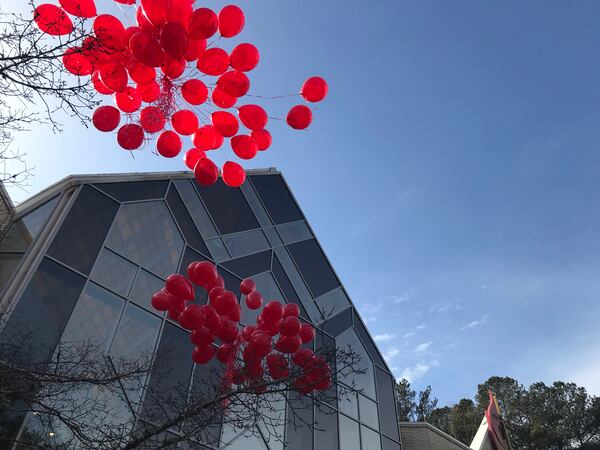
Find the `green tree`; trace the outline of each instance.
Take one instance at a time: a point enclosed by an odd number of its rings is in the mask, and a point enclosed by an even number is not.
[[[419,392],[418,397],[418,402],[416,405],[415,413],[416,415],[417,421],[423,421],[427,422],[429,417],[433,411],[437,407],[438,401],[437,397],[432,399],[431,394],[431,386],[428,385],[425,390]]]
[[[412,389],[409,381],[404,378],[396,382],[396,407],[399,421],[410,421],[414,419],[415,409],[415,402],[416,392]]]
[[[428,419],[428,423],[441,430],[451,435],[453,435],[451,427],[451,420],[450,415],[453,407],[447,406],[442,407],[434,409],[431,413]]]
[[[450,434],[457,439],[465,444],[469,445],[477,431],[482,419],[482,415],[472,400],[468,399],[461,399],[458,403],[453,406],[450,412],[450,420],[451,430]]]

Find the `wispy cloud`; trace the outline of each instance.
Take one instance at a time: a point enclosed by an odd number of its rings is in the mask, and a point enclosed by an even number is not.
[[[418,330],[422,330],[426,328],[426,324],[423,323],[419,325],[415,328]]]
[[[425,375],[431,368],[439,366],[439,362],[437,359],[429,362],[419,362],[414,366],[405,368],[402,373],[400,378],[405,378],[409,381],[412,382],[421,377]]]
[[[440,313],[444,313],[450,311],[458,310],[462,309],[461,300],[457,300],[455,301],[449,301],[431,306],[428,310],[429,314]]]
[[[414,350],[416,354],[417,353],[423,353],[429,349],[432,344],[432,341],[427,341],[429,342],[422,343],[416,346]]]
[[[461,330],[465,330],[469,329],[474,328],[487,322],[490,316],[490,314],[483,314],[480,319],[471,322],[465,325],[460,328]]]
[[[410,290],[398,295],[392,295],[381,297],[373,301],[363,302],[357,306],[365,323],[372,323],[377,321],[377,316],[385,307],[389,307],[391,305],[398,305],[409,301],[414,293]]]
[[[386,333],[384,334],[376,335],[374,336],[374,340],[377,342],[388,342],[396,338],[396,335],[394,334],[390,334]]]
[[[409,332],[403,335],[403,338],[407,339],[411,337],[416,335],[417,334],[413,331],[412,331],[410,332]]]
[[[393,358],[397,355],[399,354],[399,350],[397,348],[393,348],[383,354],[383,356],[386,361],[386,362],[390,363]]]

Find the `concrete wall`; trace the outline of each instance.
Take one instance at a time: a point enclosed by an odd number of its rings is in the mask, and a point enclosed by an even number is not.
[[[401,422],[400,426],[402,446],[402,450],[469,450],[469,447],[463,444],[442,431],[425,422]]]

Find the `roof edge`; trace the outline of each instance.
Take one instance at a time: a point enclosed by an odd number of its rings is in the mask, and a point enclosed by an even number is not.
[[[402,433],[402,427],[415,428],[426,428],[435,433],[441,436],[466,450],[471,450],[471,447],[470,447],[443,431],[432,425],[427,422],[412,422],[400,421],[399,424],[400,430]]]

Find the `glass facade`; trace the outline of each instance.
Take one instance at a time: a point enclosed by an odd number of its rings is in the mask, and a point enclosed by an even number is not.
[[[144,354],[154,354],[153,368],[146,381],[148,395],[139,396],[138,414],[144,423],[157,423],[175,413],[164,405],[184,405],[192,399],[208,395],[209,379],[221,368],[193,365],[190,355],[193,347],[186,331],[150,307],[150,296],[164,285],[164,280],[170,273],[184,273],[191,260],[210,260],[216,262],[228,288],[238,293],[242,306],[242,323],[254,322],[257,312],[246,310],[243,296],[239,295],[239,280],[251,275],[267,300],[276,299],[299,304],[302,318],[320,327],[315,345],[350,349],[360,354],[363,373],[337,380],[338,398],[325,404],[292,394],[281,408],[281,439],[274,439],[260,422],[242,430],[220,425],[218,420],[175,448],[265,450],[306,449],[373,450],[400,449],[392,376],[280,174],[268,172],[251,175],[241,189],[228,188],[220,181],[212,187],[200,187],[191,179],[143,181],[109,182],[80,186],[54,237],[12,309],[9,324],[25,324],[32,329],[44,328],[42,356],[49,360],[59,342],[93,340],[112,358],[125,359]],[[22,255],[29,246],[14,238],[3,243],[0,264],[11,255]],[[45,224],[41,211],[29,220],[29,242],[33,241]],[[290,423],[291,405],[301,405],[299,423]],[[132,413],[116,399],[114,404],[117,418]],[[159,438],[163,440],[182,432],[176,426]],[[1,339],[9,337],[10,326],[0,330]],[[198,300],[205,303],[207,295],[198,289]],[[21,427],[21,437],[27,437],[27,425]],[[35,421],[29,415],[25,424]],[[51,211],[51,205],[39,207]],[[315,424],[313,429],[301,423]]]

